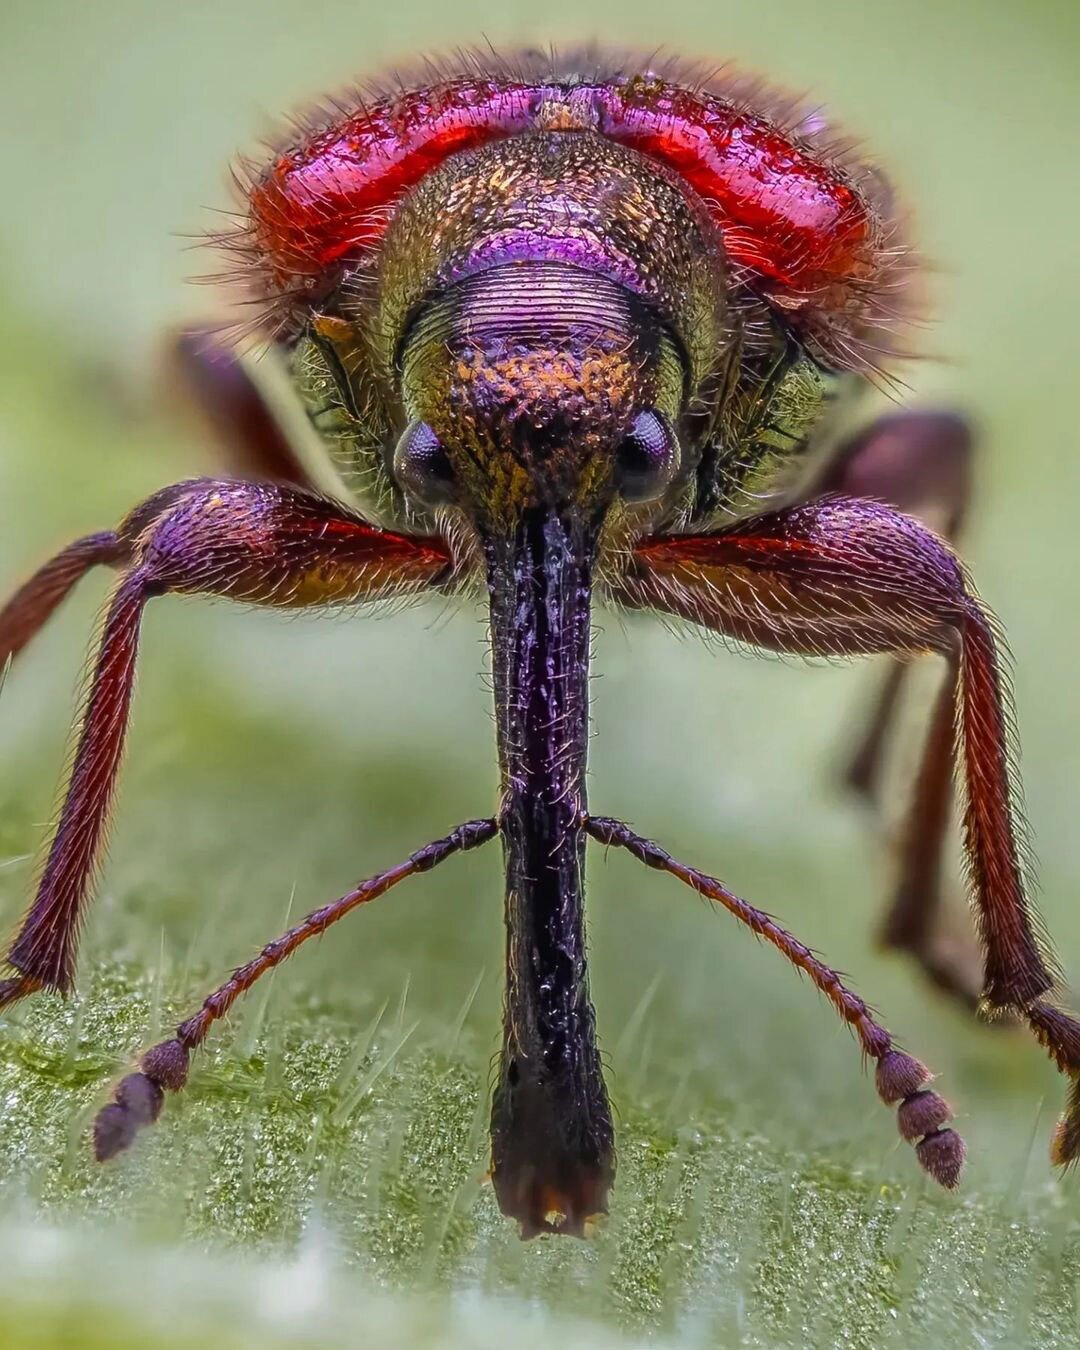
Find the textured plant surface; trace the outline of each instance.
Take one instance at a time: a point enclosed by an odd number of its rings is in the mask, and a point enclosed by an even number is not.
[[[332,1342],[350,1316],[373,1317],[391,1343],[496,1344],[511,1296],[556,1318],[596,1316],[632,1335],[659,1332],[685,1343],[829,1344],[838,1325],[852,1345],[942,1345],[960,1331],[988,1343],[1067,1340],[1075,1326],[1075,1292],[1080,1266],[1063,1212],[1038,1225],[1012,1221],[1000,1203],[943,1204],[923,1189],[778,1149],[763,1138],[736,1132],[724,1115],[695,1112],[681,1123],[655,1102],[622,1102],[620,1185],[616,1210],[591,1242],[518,1243],[485,1185],[486,1073],[459,1015],[440,1027],[411,1016],[407,997],[356,1027],[304,1000],[251,1020],[202,1064],[183,1099],[132,1161],[108,1171],[95,1167],[86,1150],[85,1121],[124,1048],[137,1046],[173,1008],[168,983],[118,967],[99,973],[70,1007],[46,998],[4,1042],[0,1086],[5,1106],[0,1145],[6,1175],[21,1174],[16,1212],[0,1232],[5,1335],[36,1317],[45,1329],[78,1320],[77,1307],[102,1309],[101,1342],[123,1343],[162,1316],[165,1344],[194,1342],[209,1324],[243,1339],[245,1317],[285,1344],[315,1332]],[[565,1337],[588,1345],[595,1334],[567,1322]],[[60,1294],[75,1305],[64,1314],[48,1311]]]

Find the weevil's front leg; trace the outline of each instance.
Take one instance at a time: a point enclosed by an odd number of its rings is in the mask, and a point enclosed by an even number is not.
[[[952,748],[958,662],[950,658],[935,706],[899,842],[897,884],[880,932],[885,946],[912,953],[935,984],[969,1003],[977,1003],[977,953],[944,945],[938,927],[942,896],[941,870],[953,799]],[[812,495],[825,491],[883,500],[900,510],[913,514],[953,544],[957,540],[969,505],[972,483],[973,438],[967,421],[956,414],[937,411],[903,411],[882,417],[838,449]],[[888,741],[895,725],[909,660],[892,658],[866,726],[847,767],[847,781],[861,796],[876,801]]]
[[[130,515],[107,546],[108,560],[127,559],[126,569],[108,607],[96,665],[91,678],[70,780],[36,897],[6,958],[19,974],[0,983],[0,1007],[43,987],[69,992],[73,981],[78,933],[98,857],[123,748],[133,687],[141,617],[148,598],[169,592],[223,596],[252,603],[285,607],[356,602],[404,595],[437,583],[449,574],[451,563],[446,547],[437,539],[414,538],[378,529],[340,505],[310,493],[267,484],[199,480],[163,490]],[[16,614],[7,633],[26,634],[30,625],[18,616],[31,612],[38,618],[58,597],[58,585],[32,580],[5,614]]]
[[[75,586],[91,570],[98,565],[115,565],[124,561],[127,548],[115,532],[109,531],[91,535],[73,542],[47,562],[20,587],[0,610],[0,670],[29,643]]]
[[[365,881],[339,899],[309,914],[302,922],[265,946],[255,958],[234,971],[231,977],[205,1000],[200,1010],[177,1028],[176,1036],[146,1051],[140,1062],[141,1071],[127,1076],[117,1085],[113,1100],[98,1113],[94,1126],[94,1146],[97,1159],[103,1162],[130,1146],[139,1128],[154,1122],[160,1113],[165,1090],[179,1091],[186,1082],[190,1053],[203,1043],[213,1023],[225,1016],[238,997],[310,938],[320,934],[357,907],[377,898],[406,878],[429,871],[454,854],[474,849],[492,839],[500,830],[494,818],[469,821],[412,854],[400,864]]]
[[[1035,936],[1035,919],[1026,894],[1014,767],[1009,744],[1011,714],[1001,673],[992,623],[972,592],[951,549],[920,523],[877,502],[830,496],[788,510],[761,516],[711,535],[658,537],[639,543],[617,595],[626,603],[657,608],[769,650],[816,655],[940,652],[956,664],[957,749],[965,791],[964,838],[980,938],[984,949],[983,1003],[989,1012],[1012,1008],[1024,1016],[1062,1069],[1080,1076],[1080,1026],[1042,1001],[1053,981]],[[1058,1142],[1058,1161],[1070,1161],[1080,1150],[1080,1104],[1074,1091]]]
[[[809,495],[832,493],[884,501],[897,509],[914,515],[951,543],[958,541],[972,493],[973,436],[967,420],[955,413],[929,410],[907,410],[883,415],[838,447]],[[852,789],[871,800],[876,797],[887,744],[894,725],[908,661],[894,660],[889,665],[863,732],[849,761],[846,777]]]
[[[621,822],[608,818],[588,817],[583,828],[600,843],[622,847],[647,866],[673,875],[703,896],[719,904],[779,950],[795,966],[811,979],[857,1036],[864,1053],[876,1062],[876,1086],[886,1104],[898,1103],[898,1127],[903,1138],[914,1145],[920,1165],[940,1184],[950,1189],[957,1184],[966,1152],[959,1134],[945,1126],[953,1113],[940,1095],[924,1089],[932,1074],[917,1060],[896,1048],[890,1034],[873,1016],[866,1003],[843,984],[840,976],[767,914],[734,895],[721,882],[678,861],[653,842],[637,834]]]
[[[230,342],[209,331],[179,333],[169,344],[167,356],[170,389],[178,385],[186,391],[192,405],[208,422],[223,453],[223,471],[252,479],[265,480],[311,489],[310,477],[273,410],[251,374],[249,364]],[[0,609],[0,669],[30,641],[80,579],[96,565],[118,565],[126,559],[126,547],[114,531],[106,531],[73,542],[43,566]]]

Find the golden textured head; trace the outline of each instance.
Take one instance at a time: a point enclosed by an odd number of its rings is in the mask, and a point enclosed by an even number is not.
[[[616,498],[654,501],[674,491],[687,469],[676,429],[689,396],[707,372],[718,343],[724,293],[716,252],[701,246],[709,227],[674,183],[635,154],[587,132],[544,132],[455,157],[404,200],[386,236],[378,276],[379,304],[374,328],[387,377],[397,382],[408,425],[394,455],[394,476],[407,492],[430,504],[453,499],[485,530],[505,525],[530,505],[600,510]]]

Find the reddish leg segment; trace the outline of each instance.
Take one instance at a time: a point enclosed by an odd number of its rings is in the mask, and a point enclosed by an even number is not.
[[[631,831],[627,825],[609,818],[587,817],[584,829],[599,842],[624,848],[645,865],[674,876],[706,898],[718,903],[775,947],[825,995],[858,1038],[864,1053],[875,1061],[877,1089],[886,1103],[900,1102],[897,1124],[903,1137],[915,1145],[921,1166],[942,1185],[952,1189],[959,1179],[965,1153],[962,1141],[953,1129],[942,1129],[952,1113],[941,1096],[922,1089],[931,1076],[923,1064],[895,1048],[891,1034],[874,1018],[864,1000],[844,986],[840,976],[764,912],[735,896],[720,881],[680,862],[655,843]]]
[[[75,955],[83,903],[91,879],[115,784],[133,688],[140,617],[146,594],[146,578],[138,569],[127,576],[113,596],[102,637],[101,652],[86,706],[82,733],[66,797],[35,902],[6,959],[21,975],[0,985],[0,1002],[5,1003],[43,986],[68,991],[73,983]]]
[[[127,556],[127,547],[115,532],[102,532],[76,541],[51,559],[23,584],[0,611],[0,670],[28,644],[79,580],[95,566],[117,564]],[[105,798],[90,796],[97,809],[89,811],[83,831],[65,833],[67,846],[50,857],[54,881],[68,866],[89,837],[98,838],[102,821],[93,818],[99,811],[103,819],[114,772],[109,768],[108,737],[102,735],[118,715],[126,719],[128,692],[124,687],[125,672],[134,658],[133,635],[125,632],[125,616],[130,611],[130,596],[126,602],[118,593],[105,627],[115,635],[107,644],[112,656],[97,688],[100,713],[91,723],[97,726],[102,747],[92,747],[83,758],[83,779],[103,776]],[[0,980],[0,1007],[48,984],[42,972],[65,965],[64,943],[53,924],[49,913],[37,927],[21,930],[17,944],[23,946],[24,966],[12,953],[8,961],[23,973],[11,979]]]
[[[94,1127],[95,1154],[100,1162],[112,1157],[130,1145],[140,1127],[154,1122],[160,1113],[164,1090],[178,1091],[186,1082],[190,1052],[203,1043],[213,1023],[225,1016],[237,998],[266,973],[284,961],[306,940],[323,932],[355,908],[377,898],[406,878],[429,871],[452,855],[479,847],[497,835],[500,827],[495,819],[480,819],[466,823],[410,855],[403,863],[364,881],[341,898],[311,913],[299,924],[263,948],[257,956],[233,972],[231,978],[205,1000],[200,1010],[177,1028],[176,1037],[151,1048],[141,1059],[141,1072],[124,1077],[116,1089],[113,1101],[99,1112]]]
[[[949,412],[910,412],[882,416],[840,446],[807,495],[812,498],[827,493],[876,499],[918,518],[951,543],[957,542],[971,498],[972,434],[966,419]],[[874,796],[908,663],[893,661],[848,768],[848,783],[863,795]]]
[[[88,694],[71,777],[38,892],[6,959],[19,975],[0,984],[0,1007],[43,986],[67,993],[73,982],[78,933],[100,849],[123,747],[133,686],[141,615],[148,598],[167,592],[209,594],[276,606],[350,603],[405,595],[438,582],[450,572],[450,558],[442,542],[382,531],[334,503],[310,493],[270,485],[201,480],[163,490],[134,512],[119,529],[107,558],[126,557],[130,563],[111,601]],[[15,603],[4,612],[17,614],[10,631],[27,635],[30,626],[18,617],[28,606]],[[51,604],[31,606],[39,624]],[[43,586],[36,593],[50,597],[56,593]],[[19,595],[34,593],[34,580]]]
[[[966,420],[953,413],[937,411],[903,411],[881,417],[839,449],[813,491],[880,499],[919,518],[953,544],[960,533],[971,496],[973,436]],[[932,719],[900,845],[896,891],[881,930],[885,945],[911,953],[935,985],[971,1004],[977,1001],[977,987],[967,953],[943,949],[938,928],[942,896],[942,860],[953,798],[952,751],[956,664],[950,661]],[[877,800],[886,753],[897,719],[910,661],[893,658],[885,674],[863,732],[847,765],[846,780],[855,791],[873,803]]]
[[[643,540],[618,594],[627,603],[657,608],[766,649],[811,655],[939,652],[958,664],[957,745],[966,797],[964,835],[979,931],[985,955],[983,997],[988,1008],[1027,1011],[1051,988],[1052,979],[1037,942],[1033,914],[1025,892],[1023,854],[1009,746],[1010,718],[991,625],[949,548],[919,522],[871,501],[830,496],[711,534]],[[1052,1026],[1043,1036],[1052,1053],[1059,1044]]]
[[[103,532],[75,541],[50,560],[23,584],[0,610],[0,670],[27,645],[83,576],[96,566],[114,564],[122,561],[125,555],[125,547],[115,532]]]

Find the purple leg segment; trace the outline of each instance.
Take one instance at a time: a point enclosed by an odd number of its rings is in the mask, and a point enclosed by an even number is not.
[[[954,413],[938,411],[904,411],[883,416],[841,447],[813,491],[880,499],[919,518],[953,544],[960,535],[972,494],[973,436],[967,421]],[[966,953],[943,950],[938,929],[942,906],[942,861],[953,801],[952,724],[959,668],[950,660],[932,718],[901,839],[896,890],[881,929],[884,944],[911,954],[936,986],[974,1006],[978,989]],[[901,705],[910,661],[893,659],[885,673],[863,732],[847,765],[846,781],[860,796],[877,803],[885,761]]]
[[[28,583],[3,612],[9,623],[0,630],[13,648],[25,641],[79,575],[96,561],[127,560],[128,566],[111,600],[83,713],[73,769],[37,895],[7,956],[17,975],[0,983],[0,1007],[45,986],[66,993],[73,983],[78,935],[102,844],[123,750],[133,689],[141,618],[147,599],[166,592],[209,594],[276,606],[352,603],[410,594],[448,575],[450,559],[442,542],[382,531],[339,505],[310,493],[267,484],[199,480],[163,490],[133,512],[115,535],[96,536],[69,549]]]
[[[1026,1018],[1071,1076],[1080,1073],[1072,1032],[1077,1024],[1063,1011],[1044,1016],[1038,1010],[1054,979],[1036,937],[1037,923],[1027,894],[1018,783],[1010,743],[1011,714],[992,624],[947,545],[912,518],[865,499],[828,497],[751,519],[712,534],[659,537],[641,542],[617,596],[633,606],[653,607],[769,650],[809,655],[940,654],[947,662],[954,725],[940,702],[933,724],[930,759],[918,786],[910,852],[910,885],[932,884],[937,864],[937,837],[946,808],[944,793],[945,767],[957,766],[965,791],[963,832],[978,931],[984,958],[982,1000],[987,1011],[1011,1010]],[[1080,1143],[1080,1117],[1074,1117],[1078,1094],[1072,1092],[1058,1156]]]

